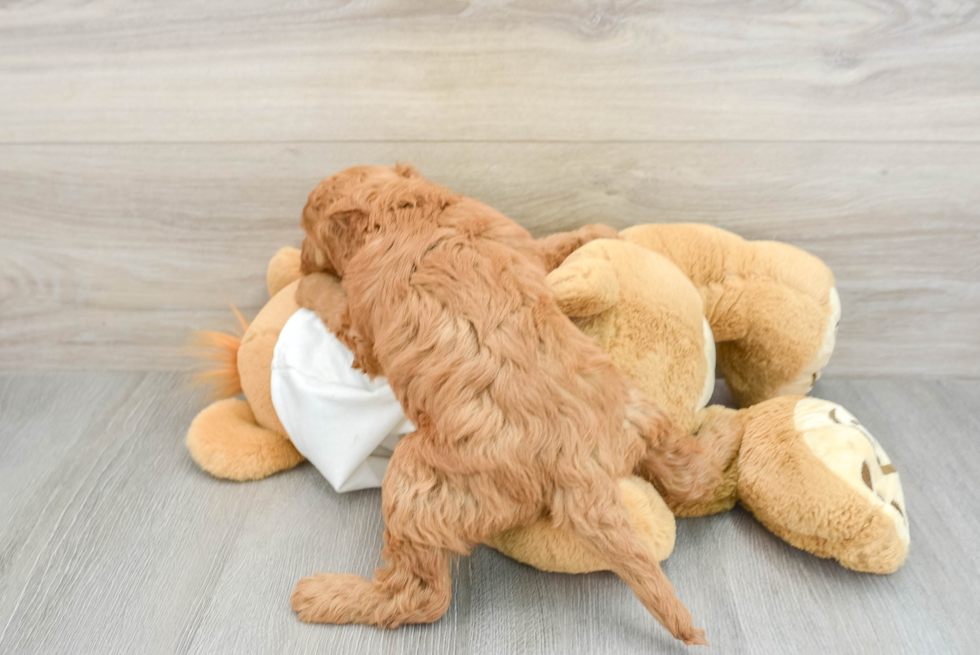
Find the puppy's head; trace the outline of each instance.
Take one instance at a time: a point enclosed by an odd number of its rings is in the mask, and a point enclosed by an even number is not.
[[[347,168],[323,180],[310,195],[302,214],[302,226],[307,235],[302,246],[301,270],[304,275],[322,271],[342,277],[347,264],[365,242],[368,236],[379,227],[372,220],[372,208],[384,189],[395,183],[409,179],[424,179],[411,165],[399,164],[394,167],[362,166]]]

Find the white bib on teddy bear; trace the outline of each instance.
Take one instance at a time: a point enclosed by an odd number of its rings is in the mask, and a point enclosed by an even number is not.
[[[276,413],[296,449],[313,464],[339,493],[380,486],[394,447],[403,436],[414,430],[384,377],[372,379],[360,371],[352,368],[354,354],[328,330],[315,312],[300,308],[283,327],[274,350],[271,371],[271,396]]]

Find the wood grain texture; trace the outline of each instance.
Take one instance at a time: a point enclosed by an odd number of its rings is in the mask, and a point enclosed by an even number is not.
[[[0,142],[407,140],[884,140],[977,141],[980,110],[980,48],[978,7],[972,0],[834,0],[816,4],[775,0],[748,2],[668,0],[661,2],[518,0],[512,2],[437,0],[410,3],[390,0],[270,3],[259,0],[140,2],[135,1],[49,2],[5,2],[0,9]]]
[[[315,571],[346,571],[369,575],[378,562],[382,529],[378,491],[336,494],[308,464],[258,483],[219,482],[197,469],[183,447],[183,435],[200,403],[175,375],[160,373],[0,375],[0,653],[38,653],[430,653],[543,654],[689,652],[672,641],[613,574],[551,575],[522,566],[482,546],[454,565],[453,600],[447,615],[435,624],[385,632],[358,626],[306,626],[296,620],[286,601],[297,578]],[[912,526],[912,548],[906,565],[891,577],[857,574],[788,546],[739,509],[720,516],[679,521],[677,547],[664,568],[718,653],[969,653],[980,639],[976,621],[980,490],[971,482],[980,476],[980,381],[821,380],[814,394],[843,404],[855,413],[887,449],[901,474]]]
[[[596,221],[623,227],[639,223],[699,221],[731,229],[751,239],[779,239],[802,247],[823,258],[836,272],[845,311],[831,375],[907,374],[977,376],[980,349],[980,144],[677,143],[535,144],[398,142],[392,143],[265,144],[0,145],[0,370],[67,369],[174,369],[186,365],[180,350],[191,329],[234,327],[228,304],[234,302],[253,315],[266,301],[263,270],[278,247],[300,243],[299,215],[307,194],[325,174],[356,163],[412,160],[433,180],[493,205],[539,235]]]

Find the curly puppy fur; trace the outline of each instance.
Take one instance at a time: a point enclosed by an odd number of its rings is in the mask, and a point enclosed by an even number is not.
[[[341,276],[347,299],[332,297],[329,303],[347,302],[342,319],[331,326],[355,354],[355,365],[370,375],[384,374],[416,429],[397,446],[382,485],[386,568],[378,569],[373,581],[350,575],[320,574],[300,581],[291,599],[302,621],[371,624],[386,627],[437,620],[448,608],[451,593],[450,554],[465,553],[494,534],[545,517],[568,527],[627,583],[649,611],[677,638],[689,644],[706,644],[657,562],[637,537],[616,482],[635,473],[655,482],[667,498],[680,500],[702,495],[719,483],[711,459],[694,440],[676,435],[667,416],[638,393],[604,353],[563,315],[546,284],[545,275],[573,250],[592,238],[609,237],[609,230],[598,225],[535,242],[521,226],[487,206],[428,182],[409,166],[351,168],[328,178],[312,193],[304,212],[303,273],[328,272]],[[315,281],[297,293],[302,305],[317,305]]]

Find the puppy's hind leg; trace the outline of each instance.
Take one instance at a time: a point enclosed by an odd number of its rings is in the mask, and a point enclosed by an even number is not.
[[[403,624],[434,622],[447,611],[451,597],[450,552],[439,538],[453,532],[452,520],[448,526],[440,518],[453,515],[452,507],[462,504],[453,496],[440,499],[439,494],[417,496],[415,490],[429,486],[417,477],[426,466],[413,457],[413,445],[418,443],[418,431],[402,439],[391,460],[382,487],[384,516],[386,525],[382,555],[387,565],[376,570],[374,580],[347,574],[320,574],[300,580],[291,598],[291,605],[302,621],[314,623],[361,623],[393,628]]]
[[[558,497],[560,505],[552,509],[555,516],[560,516],[585,545],[604,561],[608,562],[615,573],[625,581],[648,610],[673,636],[689,645],[707,645],[703,630],[694,627],[690,613],[676,596],[673,587],[655,559],[644,545],[630,520],[628,510],[623,503],[617,486],[611,479],[598,472],[596,478],[586,487],[563,490]]]
[[[440,618],[448,608],[451,596],[451,580],[449,554],[445,549],[397,543],[386,529],[386,545],[382,554],[387,563],[385,568],[377,569],[374,581],[348,574],[318,574],[299,581],[291,598],[291,605],[302,621],[310,623],[331,623],[336,624],[357,623],[374,625],[385,628],[393,628],[410,623],[431,623]]]

